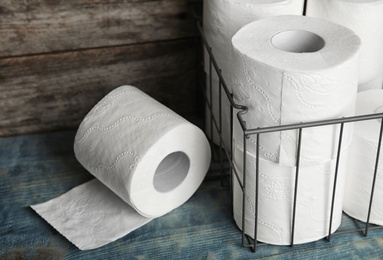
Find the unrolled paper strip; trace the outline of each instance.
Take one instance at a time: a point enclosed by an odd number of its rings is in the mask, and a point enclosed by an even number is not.
[[[350,158],[345,192],[344,211],[351,216],[362,221],[366,221],[367,219],[370,202],[377,152],[381,122],[380,118],[371,120],[355,122],[355,127],[354,136],[350,150]],[[381,145],[380,156],[378,162],[376,179],[370,218],[370,223],[383,225],[383,145]],[[383,113],[383,90],[372,90],[360,92],[357,99],[357,115],[362,115],[379,113]]]
[[[383,0],[308,0],[307,5],[307,10],[306,14],[309,16],[325,19],[344,26],[354,31],[362,40],[362,44],[360,58],[359,83],[359,91],[366,90],[373,85],[368,83],[380,76],[383,70]],[[378,84],[374,84],[375,88],[380,88]]]
[[[350,30],[342,26],[323,20],[302,16],[277,16],[256,21],[245,26],[236,33],[232,40],[234,51],[233,69],[234,81],[233,95],[236,101],[248,107],[248,112],[243,116],[247,128],[265,127],[290,124],[335,118],[354,114],[357,85],[358,59],[360,40],[358,36]],[[301,165],[313,165],[328,161],[336,157],[339,132],[339,126],[326,126],[304,129],[302,137]],[[260,157],[287,166],[295,166],[298,141],[297,130],[262,134],[260,138]],[[344,134],[343,147],[347,148],[351,141],[352,133],[352,126],[346,125]],[[241,142],[243,131],[234,129],[234,137]],[[250,136],[251,143],[255,143],[254,136]],[[247,150],[254,154],[254,151],[251,147]]]
[[[232,71],[232,61],[231,54],[232,52],[231,39],[238,30],[243,26],[256,20],[271,16],[290,14],[295,15],[303,15],[304,0],[259,0],[255,1],[251,0],[205,0],[203,8],[203,27],[205,36],[211,48],[215,58],[231,93],[233,86],[231,71]],[[230,133],[230,104],[222,91],[222,134],[224,143],[226,147],[230,147],[231,138]],[[219,117],[219,95],[218,91],[219,87],[217,74],[212,70],[212,98],[214,115],[217,121]],[[208,110],[206,113],[206,132],[210,136],[210,114]],[[209,75],[209,58],[205,50],[205,72]],[[218,133],[214,130],[213,135],[213,139],[215,143],[219,144]],[[206,95],[210,96],[210,83],[207,79],[208,90]]]
[[[301,244],[318,240],[329,235],[331,208],[335,169],[335,160],[319,165],[300,168],[298,177],[297,200],[294,236],[294,240],[291,239],[293,220],[293,208],[296,167],[283,167],[278,164],[259,158],[259,184],[257,230],[257,240],[269,244],[280,245]],[[245,218],[245,233],[254,239],[255,209],[255,188],[256,158],[253,154],[247,153],[246,170]],[[344,151],[341,155],[336,190],[331,232],[335,232],[341,223],[343,194],[348,151]],[[237,180],[234,176],[233,185],[233,198],[234,218],[237,225],[242,231],[243,193]],[[234,156],[235,167],[242,183],[243,167],[243,151],[236,145]]]
[[[67,193],[45,203],[31,206],[32,208],[69,240],[81,249],[92,249],[102,246],[123,236],[145,224],[154,218],[161,216],[180,206],[192,196],[201,183],[208,169],[210,162],[210,148],[206,138],[201,130],[133,86],[121,86],[108,94],[89,112],[80,125],[75,138],[74,149],[77,159],[96,179],[75,188]]]

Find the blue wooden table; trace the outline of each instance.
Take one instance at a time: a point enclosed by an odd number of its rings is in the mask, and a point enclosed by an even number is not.
[[[246,259],[253,258],[286,259],[345,259],[383,259],[383,229],[369,231],[368,237],[363,237],[360,232],[355,232],[332,236],[331,242],[324,240],[292,247],[280,246],[260,245],[255,254],[242,246],[241,233],[234,223],[232,216],[229,188],[221,185],[220,180],[206,180],[191,199],[182,206],[162,217],[158,218],[115,242],[95,250],[81,251],[68,241],[31,209],[29,205],[44,202],[66,192],[70,189],[93,178],[75,159],[72,147],[75,131],[66,131],[45,134],[0,138],[0,259],[170,259]],[[353,221],[344,214],[341,229],[346,230],[354,227]]]

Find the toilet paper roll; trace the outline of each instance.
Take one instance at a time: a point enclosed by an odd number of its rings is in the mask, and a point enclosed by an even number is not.
[[[365,222],[367,218],[375,167],[379,137],[381,122],[380,118],[372,120],[355,122],[355,130],[352,144],[350,148],[350,158],[345,192],[344,211],[352,217]],[[383,225],[383,144],[382,146],[378,166],[370,218],[370,223]],[[357,107],[356,114],[361,115],[379,113],[383,113],[383,90],[371,90],[358,93],[357,100]]]
[[[290,245],[291,241],[293,214],[293,208],[296,167],[282,167],[275,163],[259,158],[259,187],[257,229],[257,240],[265,243],[277,245]],[[307,167],[301,167],[299,171],[294,238],[294,244],[306,243],[318,240],[327,236],[329,232],[332,196],[334,180],[335,166],[336,162],[334,160],[323,164]],[[247,152],[246,173],[245,218],[245,233],[254,239],[255,209],[255,190],[256,157]],[[336,190],[331,232],[335,232],[341,223],[343,194],[348,152],[346,151],[341,154]],[[234,218],[238,227],[242,230],[243,194],[236,177],[233,181],[233,200]],[[236,145],[234,160],[235,167],[242,182],[243,168],[243,151]]]
[[[314,121],[340,117],[354,114],[357,85],[358,58],[360,43],[360,38],[350,30],[342,26],[323,20],[302,16],[279,16],[262,19],[246,25],[236,33],[232,40],[234,49],[233,56],[233,67],[234,83],[233,94],[236,101],[248,107],[248,112],[244,116],[247,129]],[[338,126],[328,126],[304,129],[302,138],[301,165],[313,165],[328,161],[336,156],[339,131]],[[261,157],[286,166],[294,166],[296,162],[297,144],[297,131],[283,131],[261,135],[260,140]],[[351,125],[346,125],[343,147],[347,148],[351,140]],[[242,131],[234,131],[237,140],[241,140]],[[253,135],[250,140],[255,143]]]
[[[185,203],[193,194],[201,183],[208,169],[210,161],[210,148],[205,136],[201,130],[133,86],[121,86],[108,94],[89,112],[80,125],[75,138],[74,149],[77,160],[97,179],[77,187],[65,194],[48,202],[31,207],[69,240],[81,249],[90,249],[99,247],[115,240],[155,218],[163,215]]]
[[[306,15],[326,19],[344,26],[354,31],[362,40],[362,44],[360,58],[359,83],[363,85],[379,76],[383,70],[383,0],[308,0]]]
[[[225,81],[231,93],[233,86],[231,71],[232,71],[232,64],[231,51],[232,53],[231,39],[238,30],[243,26],[253,21],[267,17],[272,16],[288,14],[302,15],[303,12],[304,0],[260,0],[256,1],[250,0],[208,0],[203,2],[203,26],[204,34],[211,48],[215,58],[222,72]],[[222,123],[223,127],[222,132],[223,137],[226,147],[230,147],[231,138],[230,133],[230,105],[227,98],[222,98],[222,106],[224,115],[222,119]],[[212,85],[214,109],[214,115],[217,120],[219,115],[218,110],[218,77],[216,73],[212,72],[212,76],[214,83]],[[206,114],[206,132],[210,134],[210,113],[207,109]],[[205,49],[205,72],[209,75],[209,58]],[[218,132],[214,128],[214,143],[219,144]],[[206,85],[210,86],[208,80]]]
[[[245,0],[210,0],[204,1],[203,10],[203,27],[205,36],[209,44],[212,48],[213,53],[219,66],[222,70],[224,78],[230,89],[232,85],[230,72],[232,69],[231,54],[232,48],[231,43],[231,39],[240,28],[249,23],[266,17],[290,14],[293,15],[302,15],[303,12],[304,0],[263,0],[259,1]],[[209,73],[208,55],[205,55],[205,71]],[[216,79],[217,75],[213,75]]]

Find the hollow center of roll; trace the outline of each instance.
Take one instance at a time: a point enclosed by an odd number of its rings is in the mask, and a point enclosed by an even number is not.
[[[271,40],[272,45],[277,48],[284,51],[296,53],[307,53],[314,52],[318,51],[324,47],[325,43],[324,39],[318,35],[314,33],[307,31],[297,30],[292,31],[286,31],[278,33],[273,36]]]
[[[181,152],[175,152],[166,156],[161,162],[157,168],[154,175],[153,184],[155,189],[159,192],[168,192],[180,185],[187,175],[189,171],[190,165],[190,161],[188,157],[185,153]]]

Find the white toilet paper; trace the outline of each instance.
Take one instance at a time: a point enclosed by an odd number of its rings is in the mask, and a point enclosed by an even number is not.
[[[233,86],[231,71],[232,71],[232,64],[231,51],[232,53],[231,39],[236,32],[243,26],[253,21],[267,17],[288,14],[302,15],[303,12],[304,0],[259,0],[255,1],[251,0],[209,0],[204,1],[203,12],[203,27],[205,36],[211,48],[218,65],[222,70],[222,75],[231,93]],[[230,147],[231,138],[230,133],[230,105],[227,99],[223,97],[222,102],[223,115],[222,122],[223,127],[222,132],[223,137],[226,147]],[[214,115],[217,120],[219,115],[218,108],[219,99],[218,96],[218,76],[213,71],[212,75],[213,81],[212,87],[213,95],[213,107]],[[206,116],[206,132],[210,134],[210,114],[207,109]],[[205,50],[205,72],[209,75],[209,62],[207,53]],[[214,142],[219,144],[218,133],[214,131]],[[206,85],[210,86],[208,80]]]
[[[357,92],[357,75],[360,40],[352,31],[342,26],[323,20],[301,16],[279,16],[264,19],[248,24],[237,32],[232,41],[234,47],[233,64],[234,85],[233,94],[236,101],[247,106],[248,110],[244,117],[248,129],[253,128],[313,121],[345,116],[354,114],[355,97]],[[313,165],[328,161],[335,157],[339,131],[336,125],[304,129],[302,138],[301,165]],[[294,166],[296,161],[297,131],[284,131],[261,135],[260,141],[261,157],[286,166]],[[346,148],[351,139],[351,127],[346,125],[343,146]],[[241,140],[242,131],[233,130],[237,140]],[[255,144],[254,135],[250,140]]]
[[[231,43],[231,39],[240,28],[249,23],[266,17],[290,14],[293,15],[302,15],[303,12],[304,0],[263,0],[259,1],[245,0],[210,0],[204,1],[203,12],[203,27],[205,36],[211,48],[219,66],[222,70],[224,78],[231,90],[232,85],[230,73],[232,69],[231,54],[232,48]],[[205,72],[209,72],[208,56],[205,56]]]
[[[200,185],[208,169],[210,162],[210,147],[202,131],[179,116],[138,89],[131,86],[122,86],[109,93],[90,111],[81,124],[75,138],[74,149],[77,160],[98,179],[84,184],[59,197],[45,203],[31,207],[69,240],[81,249],[90,249],[99,247],[115,240],[155,218],[165,214],[178,207],[188,200]]]
[[[306,15],[326,19],[349,28],[355,32],[362,39],[362,44],[360,58],[359,83],[363,85],[379,76],[383,70],[383,0],[308,0]],[[366,90],[362,88],[359,90]]]
[[[350,149],[350,158],[345,192],[344,211],[351,216],[365,222],[367,218],[376,160],[380,129],[381,125],[381,119],[356,122],[355,125],[354,137]],[[382,144],[378,168],[372,205],[370,219],[370,223],[383,225],[383,146]],[[356,114],[361,115],[379,113],[383,113],[383,90],[371,90],[358,93],[357,105]]]
[[[257,230],[257,240],[263,242],[276,245],[291,245],[291,238],[293,215],[293,207],[296,167],[284,167],[277,164],[260,158],[259,163],[259,186]],[[299,172],[294,240],[294,244],[300,244],[318,240],[327,236],[329,231],[333,186],[336,161],[335,160],[323,164],[309,167],[301,167]],[[255,208],[255,183],[256,157],[247,152],[246,178],[245,233],[254,238]],[[341,158],[338,176],[331,232],[335,232],[341,223],[345,172],[345,167],[348,160],[348,151],[341,153]],[[237,225],[242,231],[242,208],[243,194],[236,177],[233,182],[233,198],[234,218]],[[242,181],[243,151],[236,145],[234,158],[235,166]]]

